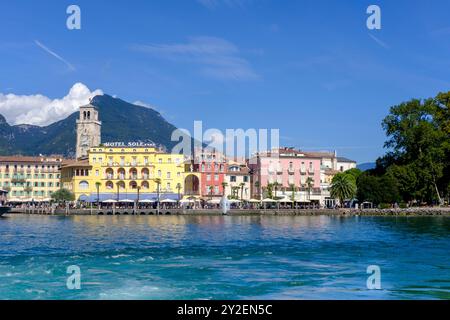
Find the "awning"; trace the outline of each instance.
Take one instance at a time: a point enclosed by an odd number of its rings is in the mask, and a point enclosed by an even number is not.
[[[175,203],[178,201],[171,199],[165,199],[159,202],[163,203]]]
[[[101,201],[104,203],[117,203],[117,201],[112,199],[108,199],[108,200]]]
[[[144,200],[139,200],[139,203],[153,203],[156,201],[149,199],[142,199]]]

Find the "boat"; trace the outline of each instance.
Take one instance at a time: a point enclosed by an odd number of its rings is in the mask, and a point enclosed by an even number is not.
[[[11,208],[6,206],[0,206],[0,217],[4,214],[9,212],[10,210],[11,212]]]

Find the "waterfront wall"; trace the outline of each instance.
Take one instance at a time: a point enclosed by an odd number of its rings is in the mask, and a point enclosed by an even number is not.
[[[347,209],[336,210],[330,209],[304,209],[292,210],[288,209],[278,210],[274,210],[270,209],[266,210],[242,209],[230,210],[229,215],[274,215],[287,216],[318,216],[322,215],[333,216],[450,216],[450,207],[442,208],[419,208],[397,209],[365,209],[361,210]],[[109,209],[71,209],[68,211],[61,209],[53,210],[49,209],[45,210],[17,208],[11,211],[12,214],[27,214],[50,215],[154,215],[158,214],[156,209],[145,209],[133,211],[133,209],[119,209],[115,210]],[[159,215],[222,215],[222,210],[206,209],[188,210],[178,209],[161,209]]]

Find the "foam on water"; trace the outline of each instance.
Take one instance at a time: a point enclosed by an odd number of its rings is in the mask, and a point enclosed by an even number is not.
[[[416,218],[324,217],[135,217],[81,217],[11,216],[0,221],[0,299],[425,299],[450,299],[450,219],[443,217]],[[382,290],[367,290],[366,285],[367,275],[366,270],[368,265],[379,265],[382,273]],[[81,290],[67,290],[67,268],[72,264],[81,268]]]

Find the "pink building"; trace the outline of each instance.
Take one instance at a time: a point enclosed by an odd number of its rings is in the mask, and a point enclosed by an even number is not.
[[[276,183],[276,196],[281,197],[288,197],[292,195],[292,185],[294,185],[296,190],[296,201],[303,202],[311,202],[320,200],[320,188],[321,182],[320,178],[321,162],[321,158],[312,156],[298,150],[291,148],[281,148],[276,150],[264,153],[260,153],[249,160],[249,166],[252,171],[252,197],[257,198],[262,198],[267,196],[267,187]]]

